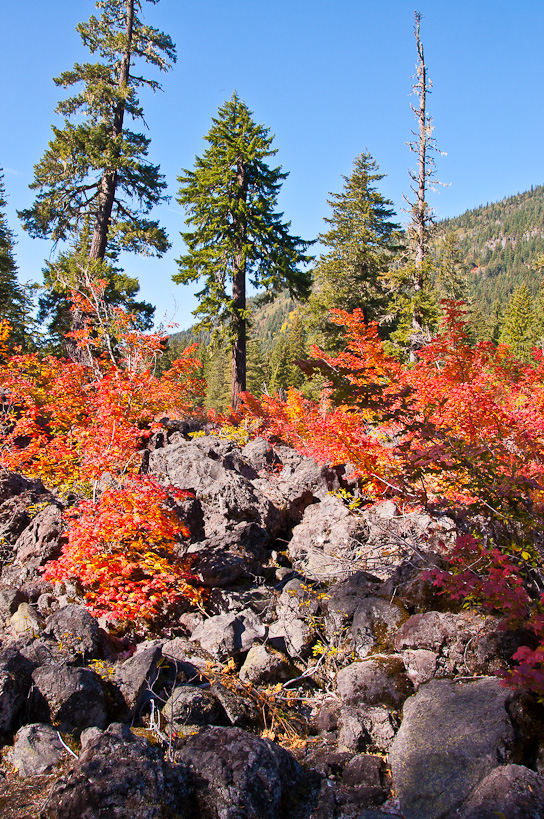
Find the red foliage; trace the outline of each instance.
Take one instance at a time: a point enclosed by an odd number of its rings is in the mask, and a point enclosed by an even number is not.
[[[122,618],[154,618],[182,597],[194,600],[198,597],[186,566],[177,557],[179,537],[186,532],[171,503],[181,494],[146,477],[135,477],[140,470],[142,444],[153,433],[157,416],[183,417],[191,413],[203,390],[203,381],[196,375],[201,364],[193,357],[194,347],[188,348],[160,378],[154,373],[157,356],[162,352],[164,336],[140,333],[133,329],[132,318],[121,310],[109,312],[103,302],[104,281],[90,282],[88,295],[74,294],[74,306],[84,318],[82,329],[74,333],[82,362],[35,354],[12,356],[0,369],[0,383],[3,393],[0,433],[3,466],[38,477],[62,491],[95,497],[97,482],[106,472],[114,486],[101,494],[98,500],[83,500],[65,515],[68,541],[60,559],[47,566],[44,576],[49,579],[79,578],[92,611]]]
[[[178,516],[173,500],[187,498],[189,493],[170,487],[164,487],[151,477],[133,477],[126,479],[122,487],[105,490],[97,502],[84,500],[66,514],[69,523],[67,545],[59,559],[48,563],[44,570],[44,579],[53,581],[76,577],[83,585],[88,606],[95,616],[107,615],[121,619],[155,619],[182,600],[199,601],[200,593],[190,582],[196,579],[191,576],[187,563],[176,557],[181,537],[188,535],[188,530]]]
[[[329,381],[318,402],[309,401],[297,390],[290,390],[286,398],[244,396],[246,415],[260,420],[260,433],[281,438],[322,463],[351,463],[370,504],[386,495],[438,515],[449,515],[466,534],[460,537],[451,556],[451,571],[436,575],[435,581],[457,597],[504,615],[506,624],[528,626],[543,644],[535,650],[525,647],[515,657],[520,664],[509,676],[514,683],[525,682],[544,695],[544,606],[538,590],[542,577],[542,543],[544,527],[544,358],[536,353],[533,367],[517,361],[507,347],[483,343],[472,346],[465,329],[462,304],[451,302],[446,305],[446,319],[439,335],[421,351],[415,365],[403,365],[385,353],[375,325],[366,325],[362,312],[333,311],[333,321],[346,327],[347,350],[333,357],[314,347],[307,370],[321,372]]]

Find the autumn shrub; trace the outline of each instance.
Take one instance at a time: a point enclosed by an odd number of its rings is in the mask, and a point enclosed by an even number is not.
[[[47,579],[77,578],[82,583],[90,610],[123,619],[153,619],[184,598],[194,601],[198,597],[187,565],[177,558],[180,538],[187,533],[175,507],[181,493],[173,487],[164,487],[150,477],[140,475],[144,443],[158,426],[159,416],[182,417],[195,412],[204,387],[198,375],[200,364],[194,357],[194,347],[187,348],[168,370],[157,376],[154,365],[163,348],[164,335],[138,332],[130,315],[120,309],[110,310],[103,300],[105,281],[87,281],[87,291],[73,293],[73,310],[78,312],[77,329],[70,334],[73,342],[71,359],[33,354],[11,356],[0,367],[1,410],[0,421],[0,465],[41,479],[65,495],[76,494],[79,502],[65,513],[67,542],[59,559],[47,565],[44,575]],[[108,489],[101,491],[100,482],[107,476]]]
[[[43,579],[54,581],[75,578],[82,584],[86,603],[93,615],[128,620],[155,620],[183,601],[199,602],[200,594],[187,562],[178,557],[181,539],[189,534],[187,528],[180,518],[175,502],[188,497],[188,493],[173,487],[165,487],[149,476],[131,476],[126,479],[121,487],[106,489],[96,501],[86,499],[67,512],[66,518],[69,522],[66,544],[59,559],[49,562],[44,568]]]
[[[544,643],[542,619],[544,506],[544,358],[537,351],[532,365],[518,361],[507,347],[485,343],[473,346],[466,331],[462,304],[447,302],[445,323],[436,338],[422,349],[414,365],[403,364],[385,353],[376,325],[365,323],[362,311],[332,311],[332,321],[346,328],[346,349],[334,357],[314,347],[305,371],[310,375],[317,371],[328,380],[318,402],[307,400],[298,390],[289,390],[287,398],[245,395],[244,413],[260,422],[260,433],[285,441],[316,460],[333,464],[348,463],[359,480],[364,500],[369,504],[390,496],[406,509],[423,509],[436,517],[452,517],[460,535],[451,558],[450,570],[435,577],[435,582],[462,599],[503,615],[507,624],[529,626]],[[544,694],[543,646],[535,652],[526,647],[515,657],[520,664],[511,676],[514,681],[524,680]]]

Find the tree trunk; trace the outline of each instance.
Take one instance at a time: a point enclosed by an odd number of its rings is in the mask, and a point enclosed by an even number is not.
[[[101,180],[98,201],[98,206],[89,255],[91,259],[103,260],[106,252],[109,226],[114,202],[117,184],[117,174],[116,170],[105,172]],[[118,88],[125,93],[129,83],[134,16],[134,0],[126,0],[126,46],[120,66],[118,82]],[[124,95],[123,94],[116,105],[111,132],[111,137],[114,141],[122,136],[125,108]]]
[[[238,410],[240,405],[239,393],[246,390],[247,358],[246,360],[247,324],[246,319],[239,313],[246,310],[246,287],[245,264],[238,253],[234,261],[233,288],[233,306],[234,310],[233,325],[235,336],[232,349],[231,394],[231,406],[234,411]]]
[[[239,393],[246,390],[247,358],[246,350],[247,342],[247,321],[245,317],[246,305],[246,266],[244,245],[246,237],[246,229],[245,218],[238,210],[233,219],[233,226],[238,246],[233,259],[233,318],[232,322],[234,337],[232,352],[231,391],[231,406],[234,411],[238,410],[240,405]],[[240,158],[237,163],[237,169],[238,203],[246,203],[248,182],[246,167]]]
[[[422,44],[420,38],[420,25],[421,15],[416,11],[415,16],[415,33],[418,57],[417,72],[417,82],[414,86],[415,93],[419,96],[419,108],[416,113],[419,129],[417,146],[418,160],[418,169],[416,199],[413,209],[414,232],[416,237],[414,291],[417,296],[423,288],[423,264],[428,251],[427,244],[427,219],[426,186],[429,171],[427,165],[428,128],[426,108],[426,97],[428,88],[427,71]],[[412,314],[412,333],[410,339],[409,359],[412,364],[417,360],[417,351],[421,345],[424,321],[416,302]]]

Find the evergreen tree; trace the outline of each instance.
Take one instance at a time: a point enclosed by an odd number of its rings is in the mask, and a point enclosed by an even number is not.
[[[333,351],[342,346],[343,334],[341,329],[329,321],[330,308],[340,308],[350,311],[358,307],[362,309],[367,321],[376,320],[382,315],[386,307],[387,291],[381,277],[390,265],[394,253],[393,236],[399,226],[391,221],[394,215],[391,201],[386,199],[378,192],[375,184],[385,177],[379,171],[378,165],[368,152],[364,152],[355,159],[351,175],[344,178],[343,192],[332,195],[328,202],[332,209],[332,216],[323,220],[331,227],[318,238],[328,249],[320,258],[314,272],[314,287],[308,305],[308,319],[312,339],[326,350]]]
[[[264,356],[259,339],[253,333],[248,337],[247,350],[247,390],[254,395],[259,395],[267,391],[270,380],[270,367],[269,362]]]
[[[441,298],[448,299],[468,301],[467,273],[464,265],[460,243],[456,235],[450,231],[444,238],[442,245],[437,267],[437,287]]]
[[[246,104],[235,94],[221,106],[205,139],[209,146],[201,157],[196,158],[194,171],[184,170],[180,178],[179,203],[186,207],[188,231],[182,233],[188,252],[178,260],[179,272],[172,277],[179,284],[205,279],[205,285],[198,295],[200,303],[194,314],[200,318],[200,327],[221,328],[227,335],[232,347],[231,405],[235,408],[239,405],[239,393],[246,389],[246,340],[248,312],[246,302],[246,276],[253,286],[263,288],[265,298],[271,300],[284,288],[294,297],[308,297],[311,281],[310,274],[298,266],[311,260],[304,254],[310,243],[290,234],[290,224],[282,221],[283,214],[276,212],[277,200],[282,180],[287,176],[279,167],[271,168],[266,160],[275,154],[268,128],[255,123]],[[232,293],[226,289],[232,281]]]
[[[143,112],[137,96],[138,89],[144,86],[156,90],[161,87],[157,81],[140,76],[132,67],[136,60],[165,72],[175,60],[175,48],[169,36],[144,23],[139,15],[144,0],[97,0],[100,17],[91,16],[88,22],[79,24],[77,28],[83,42],[92,54],[98,53],[100,61],[93,63],[76,64],[53,81],[65,89],[80,86],[74,95],[59,103],[55,112],[65,117],[63,127],[53,126],[53,138],[39,163],[35,167],[34,181],[30,187],[39,191],[32,207],[19,213],[24,227],[33,237],[52,238],[55,242],[69,240],[77,243],[86,225],[90,225],[89,260],[102,262],[107,256],[114,261],[121,249],[149,255],[161,255],[169,246],[166,234],[157,222],[148,218],[151,209],[164,200],[166,183],[157,166],[147,160],[150,139],[126,128],[126,117],[143,121]],[[72,326],[77,326],[78,318],[73,315]],[[134,290],[130,284],[127,288],[133,296]],[[67,258],[60,258],[61,268]],[[110,288],[116,290],[111,277]],[[159,0],[146,0],[154,4]]]
[[[0,169],[0,320],[6,321],[10,324],[9,346],[16,346],[28,347],[30,340],[28,336],[28,318],[31,308],[29,296],[24,287],[19,283],[17,275],[17,268],[14,251],[15,239],[14,235],[8,224],[4,211],[7,203],[5,197],[4,176]]]
[[[271,361],[271,375],[270,384],[272,392],[285,391],[290,387],[300,388],[305,382],[305,377],[301,369],[297,366],[296,362],[307,358],[306,334],[300,311],[296,309],[290,317],[290,323],[288,327],[283,328],[272,352]]]
[[[526,285],[522,284],[513,293],[506,307],[501,325],[500,342],[508,345],[520,360],[527,361],[532,360],[532,350],[536,346],[537,340],[536,316],[533,304],[533,299]]]
[[[223,413],[229,406],[230,390],[230,369],[229,352],[222,343],[213,343],[201,351],[204,377],[206,381],[206,407]]]

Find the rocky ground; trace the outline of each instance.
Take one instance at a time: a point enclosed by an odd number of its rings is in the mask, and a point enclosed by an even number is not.
[[[11,473],[0,473],[0,738],[2,742],[0,814],[15,819],[376,819],[385,815],[413,819],[507,819],[544,818],[544,710],[530,695],[503,687],[498,676],[527,635],[502,631],[498,619],[459,609],[434,590],[424,570],[441,563],[443,546],[452,536],[451,526],[418,514],[402,515],[390,501],[359,514],[340,497],[350,487],[345,470],[322,467],[288,449],[257,439],[242,447],[214,436],[186,437],[182,423],[153,437],[145,468],[165,481],[194,491],[194,499],[183,503],[192,538],[182,549],[192,555],[194,569],[209,592],[203,610],[181,612],[151,633],[117,632],[113,623],[95,619],[85,610],[77,585],[43,583],[38,568],[61,551],[61,502],[39,482]]]

